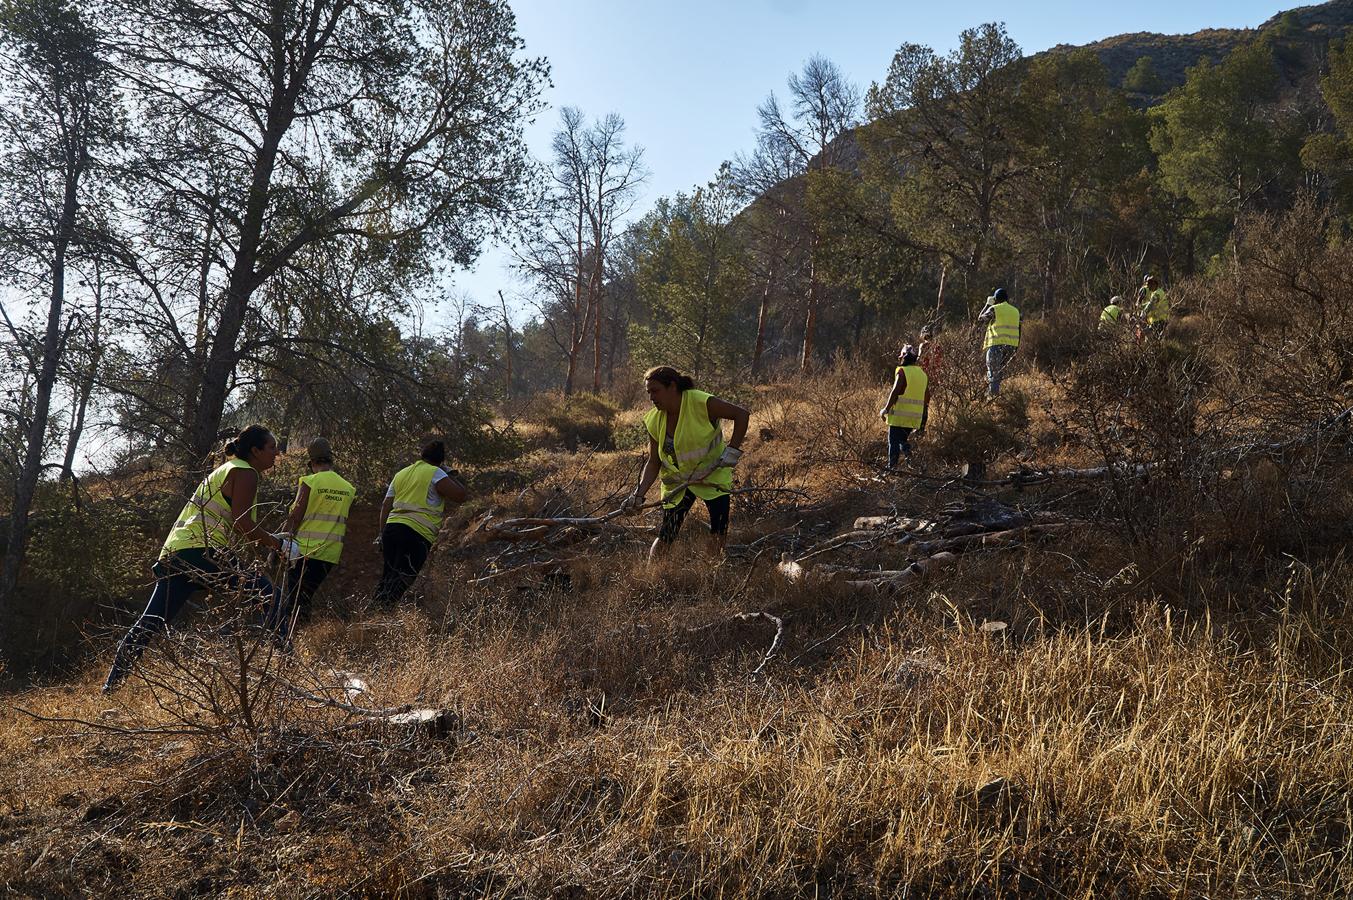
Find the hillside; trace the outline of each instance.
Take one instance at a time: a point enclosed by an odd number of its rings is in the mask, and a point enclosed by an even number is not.
[[[1218,61],[1238,46],[1262,34],[1276,32],[1286,41],[1296,44],[1321,44],[1342,39],[1349,26],[1353,24],[1353,3],[1348,0],[1332,0],[1323,4],[1297,8],[1275,15],[1255,29],[1207,29],[1190,34],[1175,35],[1141,32],[1114,36],[1081,46],[1059,45],[1046,52],[1063,53],[1084,48],[1095,53],[1109,71],[1111,83],[1121,86],[1128,71],[1143,57],[1150,57],[1165,90],[1183,84],[1187,70],[1203,59]],[[1296,60],[1289,56],[1281,60],[1290,81],[1313,78],[1318,73],[1311,71],[1311,59]]]
[[[737,397],[753,410],[727,559],[703,556],[696,512],[671,559],[643,561],[657,518],[597,519],[627,490],[640,462],[633,450],[562,451],[552,425],[522,420],[530,450],[509,467],[470,473],[476,496],[449,523],[412,602],[389,613],[371,609],[373,494],[354,511],[351,550],[292,656],[274,653],[218,605],[154,648],[127,689],[110,700],[96,694],[113,635],[92,634],[93,660],[74,678],[11,688],[0,734],[0,764],[15,777],[0,792],[0,885],[7,896],[684,896],[1343,895],[1353,888],[1349,642],[1350,415],[1324,417],[1337,398],[1309,401],[1235,363],[1250,352],[1229,323],[1262,321],[1284,279],[1252,270],[1245,299],[1201,282],[1178,287],[1188,309],[1163,343],[1095,337],[1088,311],[1029,323],[1019,366],[996,403],[985,402],[974,326],[947,331],[915,469],[883,473],[877,407],[889,369],[869,355],[811,379],[764,385]],[[601,443],[633,446],[642,404],[619,412]],[[1225,401],[1237,378],[1251,400],[1242,422]],[[1315,371],[1318,349],[1291,349],[1291,372]],[[429,709],[429,726],[398,720],[411,709]],[[1344,257],[1316,262],[1316,272],[1349,270]],[[1346,335],[1350,317],[1336,312],[1326,328]]]

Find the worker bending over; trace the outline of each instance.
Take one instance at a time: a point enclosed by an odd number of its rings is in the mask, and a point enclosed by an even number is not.
[[[308,622],[313,596],[340,560],[345,539],[347,522],[355,494],[355,488],[334,470],[332,449],[325,438],[315,438],[307,447],[307,465],[311,473],[299,479],[297,494],[287,519],[287,530],[292,533],[300,551],[300,557],[292,562],[286,574],[282,593],[283,603],[279,605],[280,619],[274,625],[283,636],[289,638],[294,624]]]
[[[203,479],[177,518],[152,569],[157,581],[144,611],[120,642],[102,691],[109,694],[118,688],[138,661],[152,637],[173,624],[194,592],[213,590],[235,590],[247,600],[262,605],[265,619],[277,618],[278,591],[265,576],[247,570],[240,555],[249,544],[260,544],[293,559],[299,557],[299,547],[288,538],[268,533],[257,524],[254,506],[260,475],[273,467],[278,453],[276,438],[261,424],[250,425],[223,448],[229,458]]]
[[[998,287],[987,300],[987,304],[979,315],[979,322],[988,322],[983,347],[985,353],[988,382],[988,395],[995,397],[998,393],[1005,368],[1013,357],[1020,343],[1020,311],[1008,301],[1006,291]]]
[[[1123,318],[1125,310],[1122,305],[1124,301],[1121,296],[1115,295],[1110,299],[1109,303],[1102,311],[1097,328],[1100,332],[1109,333],[1117,331],[1126,323]]]
[[[431,439],[422,444],[419,460],[396,473],[387,491],[380,514],[380,541],[383,558],[383,571],[375,596],[377,604],[389,608],[412,586],[425,562],[447,510],[447,503],[462,503],[469,497],[465,486],[445,470],[446,450],[443,440]]]
[[[670,366],[658,366],[645,373],[646,390],[654,406],[643,419],[650,438],[648,459],[637,488],[624,503],[625,510],[637,510],[654,481],[660,479],[663,516],[659,534],[650,548],[650,559],[665,554],[676,538],[684,519],[698,497],[703,500],[710,518],[710,536],[707,547],[711,556],[723,551],[730,519],[732,472],[741,455],[740,447],[748,428],[749,410],[695,389],[693,380]],[[724,444],[721,420],[733,421],[732,437]]]
[[[899,351],[894,384],[879,415],[888,425],[888,469],[896,468],[899,454],[909,460],[911,456],[910,435],[923,433],[928,403],[928,375],[918,363],[918,354],[915,348],[908,344]]]

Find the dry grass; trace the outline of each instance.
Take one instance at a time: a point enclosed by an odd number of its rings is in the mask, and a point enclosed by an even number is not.
[[[371,708],[408,703],[456,709],[465,727],[442,737],[362,724],[342,711],[276,703],[249,734],[148,736],[34,721],[12,707],[109,726],[166,721],[148,686],[133,683],[111,704],[96,696],[97,666],[70,681],[13,687],[0,728],[0,762],[15,778],[0,794],[0,892],[13,896],[936,896],[1334,896],[1353,892],[1353,726],[1348,725],[1353,579],[1336,554],[1347,534],[1331,525],[1317,540],[1300,478],[1346,478],[1346,462],[1256,461],[1258,491],[1211,491],[1212,508],[1193,510],[1189,545],[1125,541],[1110,486],[1055,484],[1001,497],[1023,509],[1053,508],[1100,522],[1056,543],[965,555],[956,567],[902,597],[782,581],[770,566],[781,549],[800,552],[866,513],[922,514],[972,493],[931,479],[876,481],[884,384],[841,370],[759,391],[740,484],[803,487],[810,501],[737,497],[730,559],[717,564],[698,551],[703,513],[693,513],[681,551],[653,567],[642,562],[648,534],[635,532],[578,555],[564,575],[529,574],[472,584],[500,550],[446,548],[430,563],[420,602],[388,615],[322,616],[301,636],[297,662],[268,665],[258,677],[298,678],[334,668],[363,673]],[[638,451],[569,454],[540,448],[516,466],[525,474],[461,512],[458,529],[481,513],[578,515],[608,508],[637,475]],[[1070,441],[1064,382],[1032,367],[1015,372],[1009,387],[1031,398],[1012,453],[1069,466],[1101,463],[1089,441]],[[936,443],[963,408],[976,374],[960,371],[932,415]],[[332,605],[355,610],[372,577],[355,569],[351,559]],[[735,614],[762,610],[785,621],[785,643],[756,678],[775,628]],[[1312,569],[1281,555],[1283,528],[1301,530]],[[1226,512],[1278,516],[1271,529],[1220,526]],[[867,566],[906,557],[899,548],[849,560]],[[939,472],[942,453],[922,442],[919,456]],[[1343,493],[1321,515],[1347,511]]]

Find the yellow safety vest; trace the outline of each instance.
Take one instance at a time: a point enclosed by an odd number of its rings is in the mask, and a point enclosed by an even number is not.
[[[1104,308],[1100,318],[1101,325],[1118,325],[1122,312],[1122,308],[1115,304],[1110,304]]]
[[[1018,309],[1007,302],[1001,302],[992,307],[994,315],[987,328],[983,350],[988,349],[993,346],[999,346],[1006,345],[1018,348],[1020,341],[1020,314]]]
[[[716,462],[725,450],[722,429],[711,421],[707,408],[710,393],[692,389],[681,392],[681,405],[674,435],[674,455],[669,455],[664,447],[667,427],[667,413],[655,407],[644,416],[644,423],[651,438],[657,443],[661,472],[662,504],[670,509],[681,501],[687,486],[699,498],[708,500],[730,493],[732,489],[732,470],[727,467],[716,468],[696,484],[685,484],[690,475]]]
[[[224,483],[230,472],[236,469],[253,469],[247,461],[232,457],[208,474],[196,488],[192,497],[182,509],[161,550],[161,557],[186,549],[224,549],[231,545],[235,532],[230,505],[222,493]],[[256,519],[255,510],[252,505],[249,514],[251,520]]]
[[[1147,324],[1154,324],[1166,322],[1170,319],[1170,310],[1168,296],[1164,290],[1159,288],[1147,295],[1143,310],[1143,314]]]
[[[925,395],[929,377],[919,365],[897,367],[896,372],[904,372],[906,379],[904,391],[896,400],[890,409],[886,419],[888,425],[915,429],[920,427],[925,407]]]
[[[434,541],[442,520],[444,505],[440,500],[436,506],[429,506],[427,496],[435,474],[440,470],[422,459],[396,473],[393,480],[394,493],[392,511],[386,523],[399,523],[410,527],[430,542]]]
[[[355,493],[353,486],[334,471],[328,470],[302,477],[298,480],[309,488],[306,509],[295,537],[303,556],[313,560],[336,563],[340,560],[346,530],[346,524]]]

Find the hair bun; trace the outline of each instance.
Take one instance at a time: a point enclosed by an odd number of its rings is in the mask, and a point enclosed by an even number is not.
[[[224,448],[225,454],[229,456],[234,457],[238,455],[237,450],[238,452],[236,441],[232,440],[227,442]]]

